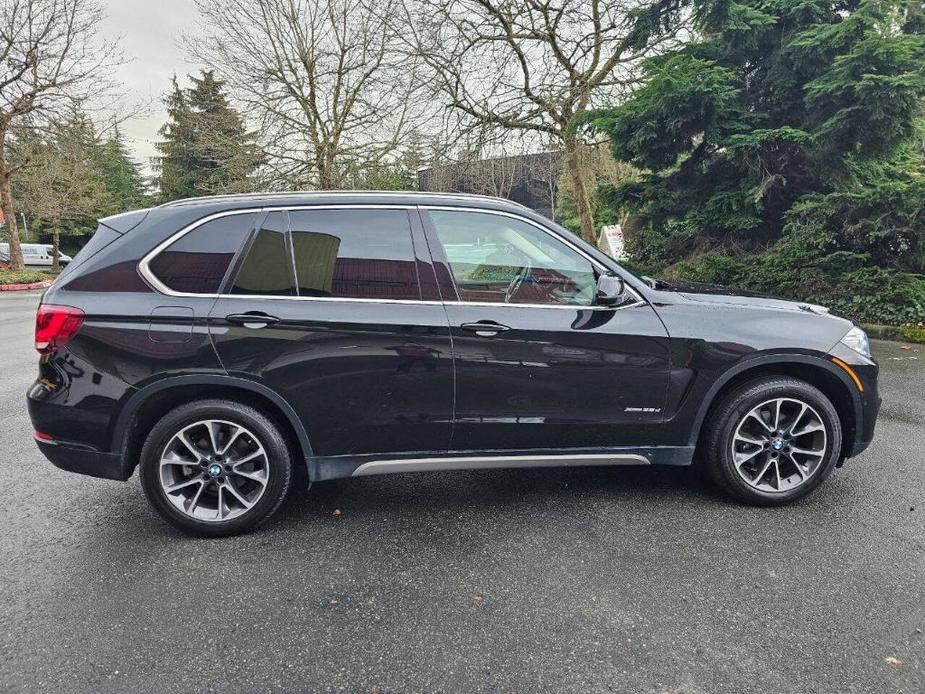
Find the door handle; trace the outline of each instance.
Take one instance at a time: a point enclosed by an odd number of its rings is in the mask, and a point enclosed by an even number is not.
[[[465,323],[460,326],[463,330],[472,332],[481,337],[493,337],[500,333],[505,332],[512,328],[492,321],[482,321],[484,322]]]
[[[260,312],[247,312],[249,313],[231,314],[226,316],[226,320],[230,323],[243,326],[252,329],[257,329],[266,327],[280,322],[280,318]]]

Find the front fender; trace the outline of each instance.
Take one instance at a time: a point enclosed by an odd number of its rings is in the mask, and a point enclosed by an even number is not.
[[[692,423],[688,441],[690,445],[697,446],[703,423],[710,409],[723,389],[733,380],[752,371],[757,372],[764,368],[775,365],[782,366],[797,364],[819,369],[833,376],[840,382],[851,399],[855,431],[861,431],[863,406],[857,388],[849,375],[826,356],[818,356],[796,353],[775,353],[771,354],[758,354],[743,358],[721,374],[708,389],[697,410]]]

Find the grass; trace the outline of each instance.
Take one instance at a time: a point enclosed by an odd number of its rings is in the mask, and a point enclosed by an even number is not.
[[[37,270],[27,270],[17,271],[0,269],[0,285],[7,284],[24,284],[43,281],[54,278],[52,274]]]
[[[871,337],[879,339],[925,344],[925,327],[917,326],[900,326],[882,325],[862,324],[861,326]]]

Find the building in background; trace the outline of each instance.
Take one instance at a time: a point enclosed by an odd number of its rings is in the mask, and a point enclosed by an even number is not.
[[[419,191],[476,194],[506,198],[524,205],[551,219],[555,219],[559,181],[563,170],[561,152],[545,152],[483,159],[465,157],[453,163],[419,169],[417,175]]]

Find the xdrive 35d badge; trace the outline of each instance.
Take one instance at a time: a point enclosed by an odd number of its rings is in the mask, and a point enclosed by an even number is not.
[[[406,193],[292,193],[196,198],[102,219],[94,237],[48,289],[37,312],[35,338],[40,370],[27,398],[38,447],[60,469],[125,481],[138,469],[145,495],[167,521],[195,535],[228,535],[255,528],[278,509],[299,469],[312,481],[409,471],[548,466],[689,465],[696,460],[730,494],[748,504],[781,505],[807,494],[871,442],[879,406],[876,366],[863,331],[819,307],[731,292],[722,288],[641,279],[559,226],[516,203],[483,197]]]

